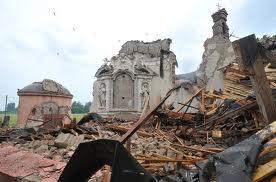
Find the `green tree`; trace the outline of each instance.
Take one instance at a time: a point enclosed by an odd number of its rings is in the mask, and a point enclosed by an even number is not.
[[[86,102],[84,106],[84,113],[89,113],[90,112],[90,108],[92,103],[90,102]]]
[[[7,112],[10,113],[15,113],[16,111],[15,103],[13,101],[12,103],[8,103],[7,106]]]
[[[84,107],[80,102],[74,101],[72,104],[72,109],[71,110],[73,114],[76,113],[85,113],[83,112],[84,108]]]

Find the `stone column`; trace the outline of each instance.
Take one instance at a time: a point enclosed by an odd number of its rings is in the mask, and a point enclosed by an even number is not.
[[[138,78],[135,78],[134,81],[134,108],[133,109],[137,111],[140,111],[139,106],[139,84],[140,86]]]
[[[107,87],[107,91],[106,106],[106,111],[109,112],[113,107],[113,80],[111,79],[107,79],[106,82]]]

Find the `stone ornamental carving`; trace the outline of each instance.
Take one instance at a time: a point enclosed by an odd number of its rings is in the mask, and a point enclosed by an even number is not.
[[[149,84],[147,82],[143,82],[141,86],[141,94],[140,92],[141,100],[141,109],[142,109],[148,96],[150,95],[149,88]]]
[[[67,114],[69,113],[71,108],[68,106],[59,106],[56,102],[48,101],[50,102],[46,102],[39,104],[41,105],[34,105],[29,114],[27,119],[26,127],[29,127],[38,126],[42,125],[44,120],[43,116],[49,114]]]
[[[171,39],[164,39],[151,42],[133,41],[129,41],[124,44],[118,54],[112,57],[110,60],[104,58],[104,63],[98,70],[95,75],[97,79],[94,84],[95,88],[93,95],[93,100],[91,108],[91,112],[96,112],[103,115],[111,115],[124,113],[140,115],[144,103],[147,96],[151,99],[152,98],[162,97],[170,89],[174,86],[174,82],[175,76],[173,75],[176,63],[176,59],[173,52],[170,51],[170,47]],[[164,70],[164,75],[160,76],[161,59],[163,62],[161,67],[168,68]],[[162,88],[152,89],[152,85],[163,85]]]
[[[111,62],[106,58],[103,59],[104,65],[107,65]]]
[[[106,85],[103,83],[101,83],[99,87],[99,99],[100,107],[106,107]]]
[[[52,80],[46,79],[45,78],[42,82],[42,87],[45,91],[54,92],[60,92],[62,90],[61,85],[58,84]]]

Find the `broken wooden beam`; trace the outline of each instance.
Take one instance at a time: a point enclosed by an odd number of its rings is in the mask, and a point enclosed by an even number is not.
[[[256,101],[254,101],[237,109],[229,112],[217,117],[213,117],[207,120],[206,119],[206,123],[196,127],[197,128],[203,127],[210,124],[214,125],[214,123],[218,123],[221,122],[238,115],[243,112],[253,108],[253,107],[257,106],[257,105]]]
[[[196,164],[194,163],[198,162],[198,160],[194,160],[180,159],[172,159],[156,158],[151,158],[153,157],[149,158],[141,157],[136,157],[136,160],[141,160],[151,162],[182,162],[188,164]]]
[[[186,150],[190,150],[196,152],[202,152],[210,154],[214,154],[219,152],[217,151],[221,151],[223,150],[218,148],[215,150],[217,150],[216,152],[206,149],[205,150],[202,146],[201,148],[184,145],[172,144],[171,144],[172,146],[180,148],[185,148]]]
[[[260,110],[264,117],[267,123],[271,123],[272,121],[276,120],[276,108],[275,103],[272,96],[272,92],[270,88],[268,78],[267,80],[266,74],[264,68],[264,62],[269,62],[260,54],[261,48],[257,42],[254,34],[235,41],[232,43],[235,54],[241,71],[250,72],[250,78],[256,97]]]
[[[125,126],[115,125],[105,125],[104,127],[110,130],[116,131],[118,132],[125,133],[131,128],[123,127]],[[141,131],[137,131],[137,134],[143,137],[151,137],[154,135],[152,134]]]
[[[160,103],[155,106],[146,114],[141,117],[140,118],[132,127],[128,132],[121,137],[119,141],[122,143],[125,143],[139,128],[153,115],[156,111],[169,97],[175,89],[179,88],[179,86],[178,86],[174,88],[169,91],[166,95],[160,102]]]
[[[195,97],[199,95],[204,88],[202,88],[199,90],[191,97],[184,103],[182,103],[182,106],[175,112],[178,112],[182,110],[185,106],[186,105],[188,105],[191,101],[192,103],[192,101]]]
[[[179,102],[177,103],[183,106],[187,106],[189,105],[185,104]],[[189,106],[189,107],[194,109],[198,110],[200,109],[193,106]]]
[[[274,173],[276,172],[276,159],[274,159],[269,162],[265,164],[260,166],[256,169],[254,174],[253,177],[252,181],[257,182],[261,181],[267,177],[268,177]]]

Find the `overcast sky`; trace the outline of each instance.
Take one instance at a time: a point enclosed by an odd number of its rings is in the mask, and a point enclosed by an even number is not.
[[[233,31],[235,36],[242,37],[254,33],[258,36],[276,34],[276,17],[275,13],[276,1],[272,0],[189,0],[170,0],[166,1],[158,0],[138,0],[134,1],[128,0],[88,0],[64,1],[56,0],[52,1],[32,0],[0,0],[0,58],[1,64],[0,77],[0,110],[4,102],[4,95],[9,95],[9,101],[18,101],[17,90],[35,81],[40,81],[46,78],[53,79],[68,88],[74,96],[74,100],[84,102],[92,100],[92,84],[95,79],[94,75],[105,57],[109,59],[118,53],[122,44],[128,40],[135,40],[152,41],[157,39],[172,38],[171,50],[175,52],[179,65],[176,73],[183,73],[196,70],[200,63],[203,51],[203,44],[206,39],[212,36],[212,21],[211,14],[218,10],[217,2],[228,11],[228,24],[231,34]]]

